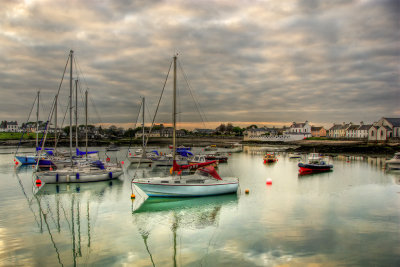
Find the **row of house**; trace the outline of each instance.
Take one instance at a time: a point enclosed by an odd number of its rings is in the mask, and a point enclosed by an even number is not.
[[[152,130],[149,136],[149,129],[146,129],[145,127],[145,136],[154,137],[172,137],[173,135],[173,127],[163,127],[163,128],[156,130]],[[185,131],[181,130],[176,130],[176,136],[178,137],[182,137],[185,135]],[[143,136],[143,132],[141,131],[139,131],[135,133],[135,137],[137,138],[141,138]]]
[[[400,118],[389,118],[383,117],[378,121],[371,124],[365,124],[362,122],[358,125],[351,123],[334,124],[328,131],[327,136],[333,138],[363,139],[366,139],[370,141],[383,141],[396,138],[400,138]]]
[[[255,127],[248,129],[244,132],[245,140],[255,140],[273,136],[289,136],[294,137],[298,136],[298,139],[309,137],[326,137],[340,139],[365,139],[371,141],[383,141],[396,138],[400,138],[400,118],[390,118],[382,117],[380,120],[371,124],[365,124],[361,122],[358,124],[349,123],[335,124],[327,130],[322,126],[311,126],[307,120],[303,123],[293,122],[289,127],[277,128],[269,128],[265,127],[259,128],[255,128]]]

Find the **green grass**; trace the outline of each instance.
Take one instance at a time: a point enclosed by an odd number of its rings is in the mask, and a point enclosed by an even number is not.
[[[23,139],[26,140],[32,140],[36,139],[36,134],[34,133],[27,133],[25,134],[17,132],[0,132],[0,140],[19,140],[21,137],[23,135]],[[39,134],[39,139],[41,139],[43,135],[44,134]],[[49,138],[49,135],[48,136]]]

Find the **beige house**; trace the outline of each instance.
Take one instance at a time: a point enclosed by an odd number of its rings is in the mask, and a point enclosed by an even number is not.
[[[318,127],[312,126],[311,129],[311,135],[314,137],[326,137],[327,133],[327,132],[324,127]]]
[[[368,132],[368,140],[371,141],[383,141],[394,138],[400,138],[400,118],[387,118],[383,117],[377,122],[375,122]]]

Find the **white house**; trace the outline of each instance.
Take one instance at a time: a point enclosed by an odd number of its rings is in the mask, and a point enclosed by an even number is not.
[[[290,134],[297,133],[301,133],[303,134],[307,133],[311,134],[311,125],[309,125],[308,121],[305,121],[305,123],[299,123],[293,122],[291,126],[289,128],[289,132]]]
[[[366,125],[362,122],[361,121],[361,125],[356,131],[356,137],[362,139],[367,139],[368,137],[368,133],[369,129],[373,126],[371,125]]]
[[[7,122],[7,126],[6,131],[9,132],[19,132],[19,129],[17,121],[9,121],[11,122]]]

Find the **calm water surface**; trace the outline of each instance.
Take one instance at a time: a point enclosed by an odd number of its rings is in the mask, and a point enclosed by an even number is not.
[[[131,202],[131,179],[136,171],[138,176],[163,175],[162,171],[157,171],[125,165],[125,173],[119,180],[87,184],[45,185],[38,192],[32,184],[32,170],[31,166],[15,168],[13,164],[13,148],[0,148],[0,266],[70,266],[79,265],[102,266],[331,266],[400,266],[400,173],[385,171],[383,167],[384,158],[368,157],[348,157],[340,155],[328,160],[335,165],[333,172],[298,177],[298,160],[289,159],[286,153],[280,151],[277,163],[266,165],[262,162],[263,153],[272,148],[246,147],[244,152],[232,154],[228,164],[219,164],[221,176],[238,176],[240,180],[240,194],[214,197],[181,199],[149,199],[144,202],[139,198]],[[126,149],[109,154],[112,159],[125,160]],[[266,178],[271,178],[274,183],[270,186],[266,185]],[[244,194],[244,189],[249,189],[251,194]]]

